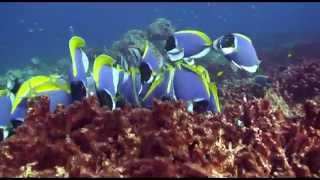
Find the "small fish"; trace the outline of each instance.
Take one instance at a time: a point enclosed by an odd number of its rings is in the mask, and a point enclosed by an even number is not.
[[[73,35],[74,37],[75,33],[73,26],[69,26],[68,29],[68,31],[72,37]]]
[[[204,33],[200,31],[194,30],[184,30],[182,31],[178,31],[176,32],[171,36],[167,39],[165,47],[168,56],[171,61],[177,61],[183,59],[183,58],[198,59],[203,57],[209,53],[211,49],[212,43],[212,41],[210,37]]]
[[[230,33],[232,34],[225,35],[215,40],[213,44],[213,48],[223,53],[223,54],[231,63],[231,68],[236,71],[239,69],[242,69],[250,73],[255,73],[259,67],[261,60],[258,59],[255,48],[254,47],[251,40],[246,36],[242,34],[236,33]]]
[[[217,77],[219,77],[223,75],[225,73],[223,71],[219,71],[217,74]]]
[[[288,53],[288,56],[286,57],[291,58],[293,57],[293,54],[292,53]]]

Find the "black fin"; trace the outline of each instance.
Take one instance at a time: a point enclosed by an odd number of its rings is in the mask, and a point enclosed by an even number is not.
[[[15,94],[16,94],[20,87],[22,83],[17,79],[19,78],[15,78],[14,81],[14,85],[11,90],[12,93]]]
[[[2,128],[0,128],[0,142],[4,140],[4,129]]]
[[[144,82],[148,81],[150,79],[152,72],[147,63],[143,62],[141,63],[140,64],[139,68],[141,75],[141,81]]]
[[[209,106],[209,102],[206,100],[201,100],[203,101],[193,102],[193,111],[198,113],[202,113],[208,111]]]
[[[73,101],[77,101],[76,100],[80,101],[84,98],[86,97],[86,88],[83,82],[79,81],[77,81],[69,83],[71,84],[71,93]]]
[[[101,106],[108,106],[111,110],[113,106],[113,101],[111,96],[105,91],[103,90],[99,90],[98,92],[97,90],[97,95]]]
[[[169,51],[175,48],[176,48],[175,39],[173,35],[169,36],[166,42],[165,49],[167,51]]]

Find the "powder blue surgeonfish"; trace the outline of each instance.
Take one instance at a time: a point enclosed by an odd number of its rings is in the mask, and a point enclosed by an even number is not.
[[[143,84],[142,92],[138,95],[141,97],[142,104],[144,107],[151,108],[153,103],[154,98],[155,99],[161,100],[168,99],[173,99],[175,98],[174,94],[173,83],[174,67],[168,64],[167,64],[165,68],[163,68],[162,72],[158,73],[155,77],[154,81],[151,83],[147,83]]]
[[[10,115],[12,104],[13,99],[14,101],[14,95],[7,89],[2,89],[4,90],[0,90],[0,127],[4,127],[5,126],[9,123],[10,119]]]
[[[80,100],[85,97],[87,93],[86,88],[87,84],[86,75],[89,67],[89,63],[88,58],[84,51],[82,50],[86,45],[86,43],[84,39],[78,36],[73,36],[69,41],[69,46],[70,54],[72,62],[72,67],[71,72],[69,75],[73,100]]]
[[[150,83],[153,81],[155,75],[159,72],[163,65],[163,58],[159,55],[156,54],[154,50],[150,45],[149,41],[146,41],[145,49],[141,58],[141,62],[139,68],[141,74],[141,78],[143,82]]]
[[[181,31],[177,31],[171,36],[167,39],[165,47],[168,56],[171,61],[177,61],[183,59],[187,62],[191,61],[192,63],[193,59],[196,59],[201,58],[208,54],[210,51],[212,47],[213,42],[212,42],[211,38],[204,33],[200,31],[194,30],[185,30]]]
[[[7,128],[11,119],[11,114],[12,102],[14,98],[14,95],[7,89],[3,89],[5,90],[0,90],[0,129],[1,131],[0,138],[1,136],[0,141],[1,141],[7,137],[8,137],[9,133],[8,128]]]
[[[137,106],[141,106],[140,100],[139,97],[139,93],[140,93],[142,89],[141,76],[138,69],[135,67],[130,67],[128,72],[123,70],[119,72],[119,78],[118,91],[120,95],[124,100],[126,102],[132,105]]]
[[[223,53],[223,54],[231,63],[231,68],[236,71],[236,70],[241,69],[246,71],[250,73],[255,73],[259,67],[259,66],[261,62],[258,58],[254,47],[250,38],[242,34],[236,33],[232,33],[227,35],[220,37],[214,41],[213,47],[217,50]]]
[[[119,70],[115,67],[113,67],[115,60],[111,57],[105,54],[103,54],[96,57],[93,67],[93,76],[96,84],[97,94],[99,100],[102,105],[106,105],[113,109],[116,107],[116,95],[118,90],[119,76]]]
[[[217,89],[214,83],[210,82],[210,79],[208,73],[205,68],[199,65],[190,65],[183,63],[178,63],[174,75],[173,83],[176,99],[185,101],[187,104],[188,111],[192,111],[203,112],[209,110],[215,112],[220,112],[219,99],[218,101]]]
[[[31,98],[39,96],[48,96],[50,101],[50,112],[54,112],[58,104],[61,104],[66,106],[72,103],[72,99],[71,94],[70,85],[60,77],[56,75],[52,75],[50,76],[36,76],[24,82],[20,87],[13,102],[11,112],[11,116],[12,120],[17,121],[23,121],[27,111],[27,107],[28,101]]]

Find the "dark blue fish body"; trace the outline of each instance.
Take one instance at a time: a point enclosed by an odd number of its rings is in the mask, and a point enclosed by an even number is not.
[[[127,72],[123,71],[119,73],[119,84],[118,88],[119,90],[119,94],[123,97],[125,101],[131,104],[136,106],[140,106],[140,102],[139,97],[138,95],[141,90],[142,86],[141,82],[141,78],[140,74],[133,72]]]
[[[50,112],[54,112],[56,109],[57,105],[61,105],[66,106],[70,105],[72,102],[72,98],[70,93],[63,91],[49,91],[47,92],[39,93],[38,96],[47,96],[49,98],[50,104],[49,103]]]
[[[27,110],[28,106],[28,99],[26,98],[24,98],[15,110],[16,111],[12,112],[11,116],[11,120],[15,121],[19,121],[23,122],[24,120],[24,118],[26,115]]]
[[[160,73],[156,76],[154,81],[151,83],[145,83],[140,94],[140,96],[142,100],[142,105],[146,107],[151,108],[153,103],[153,100],[156,99],[160,100],[167,99],[174,99],[173,79],[173,75],[174,71],[173,68],[170,72],[170,70],[165,70],[164,72]]]
[[[209,95],[206,90],[204,84],[199,76],[195,73],[187,69],[183,68],[177,68],[174,75],[174,81],[173,79],[174,89],[175,95],[177,99],[181,99],[185,101],[193,101],[202,99],[205,100],[209,100]]]
[[[0,112],[0,127],[4,127],[5,126],[10,122],[11,116],[12,101],[10,97],[11,96],[6,95],[4,96],[0,96],[0,107],[1,105]]]

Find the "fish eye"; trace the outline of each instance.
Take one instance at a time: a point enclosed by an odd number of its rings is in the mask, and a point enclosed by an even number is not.
[[[175,41],[175,39],[173,35],[169,36],[166,42],[165,48],[167,52],[168,51],[169,51],[175,48],[176,48]]]
[[[235,42],[234,44],[235,39],[233,35],[231,34],[224,36],[221,40],[221,48],[235,47]]]

